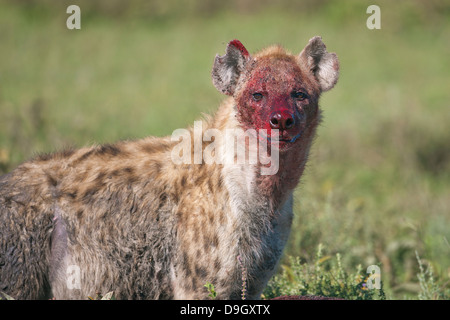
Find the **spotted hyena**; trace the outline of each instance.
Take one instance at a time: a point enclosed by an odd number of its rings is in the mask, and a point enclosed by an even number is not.
[[[0,290],[18,299],[84,299],[98,292],[111,292],[119,299],[203,299],[209,296],[205,283],[213,283],[219,299],[239,299],[245,284],[247,298],[259,298],[264,287],[275,270],[290,232],[292,218],[293,192],[303,172],[313,138],[320,120],[319,95],[334,86],[338,79],[339,67],[337,56],[328,52],[320,37],[313,37],[299,55],[292,55],[279,46],[272,46],[253,55],[236,39],[228,44],[225,55],[215,57],[212,73],[213,86],[228,96],[214,116],[202,122],[200,135],[195,135],[196,126],[186,130],[190,148],[181,150],[186,161],[174,162],[174,148],[180,147],[181,139],[150,137],[135,141],[127,141],[39,156],[0,178]],[[219,138],[217,133],[236,129],[252,133],[258,142],[264,141],[267,147],[266,157],[277,163],[272,173],[265,173],[261,170],[272,165],[266,161],[221,161],[230,151],[225,138]],[[195,152],[204,153],[214,142],[214,160],[207,162]],[[245,151],[259,149],[245,135],[239,146]],[[204,139],[207,130],[215,130],[217,138]]]

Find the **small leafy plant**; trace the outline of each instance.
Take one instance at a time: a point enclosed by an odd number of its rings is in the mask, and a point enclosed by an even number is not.
[[[353,274],[349,274],[342,268],[340,254],[336,254],[335,260],[332,256],[322,256],[322,245],[319,246],[315,261],[313,265],[309,265],[301,262],[299,257],[294,258],[290,256],[290,265],[283,265],[283,272],[270,280],[263,294],[264,298],[268,299],[285,295],[297,295],[306,296],[311,295],[315,296],[334,297],[352,300],[385,300],[386,298],[381,281],[381,289],[369,289],[367,285],[368,275],[364,274],[360,265]]]
[[[448,300],[450,297],[450,291],[447,286],[447,289],[443,288],[436,282],[434,277],[433,268],[428,264],[426,269],[425,269],[422,261],[419,256],[416,250],[416,256],[419,266],[419,272],[417,275],[419,281],[420,287],[420,291],[418,295],[418,300]]]
[[[217,294],[215,290],[215,288],[213,284],[209,282],[208,282],[203,286],[206,287],[209,293],[208,297],[209,296],[212,299],[216,299],[217,295]]]

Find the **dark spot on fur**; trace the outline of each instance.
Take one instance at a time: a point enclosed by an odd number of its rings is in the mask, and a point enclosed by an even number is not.
[[[216,234],[214,234],[208,233],[210,234],[203,233],[203,244],[205,252],[211,249],[211,247],[217,247],[219,243],[219,239]]]
[[[53,155],[49,153],[42,153],[44,154],[40,154],[34,159],[37,161],[47,161],[52,159],[53,157]]]
[[[173,299],[173,290],[171,288],[167,288],[166,291],[162,292],[158,298],[158,299],[163,300],[169,300]],[[148,296],[146,295],[142,298],[144,299]]]
[[[156,273],[156,278],[159,283],[162,283],[164,281],[165,275],[166,270],[161,270]]]
[[[173,189],[172,194],[178,198],[179,194],[180,196],[179,188],[180,188],[179,184],[175,183],[174,185],[173,183]]]
[[[208,216],[210,224],[214,224],[215,220],[215,216],[214,212],[210,211]]]
[[[198,222],[194,219],[193,221],[190,221],[191,226],[190,227],[192,237],[192,241],[196,244],[198,244],[200,240],[199,236],[199,232],[195,231],[197,230],[201,230],[199,229],[203,226],[199,226],[196,222]]]
[[[77,162],[81,162],[85,160],[91,156],[95,151],[95,149],[92,149],[90,150],[85,153],[80,157],[75,161]]]
[[[108,144],[104,145],[102,145],[97,151],[96,149],[96,154],[103,155],[109,155],[116,156],[121,153],[121,150],[116,146]]]
[[[89,201],[91,200],[90,198],[98,192],[98,188],[97,187],[94,187],[87,189],[82,197],[82,201],[85,203],[91,202]]]
[[[219,258],[217,257],[214,262],[214,269],[217,271],[221,269],[221,262]]]
[[[106,219],[110,216],[113,215],[117,215],[118,213],[117,211],[111,210],[105,210],[100,216],[100,220],[102,220]],[[114,234],[116,231],[117,226],[112,222],[109,224],[109,228],[107,230],[107,234]]]
[[[217,213],[219,216],[219,221],[221,225],[222,223],[222,225],[226,223],[226,217],[223,210],[218,210]]]
[[[170,195],[171,195],[171,200],[172,198],[173,202],[177,204],[178,202],[179,204],[179,193],[172,192]]]
[[[206,268],[197,266],[196,265],[195,270],[196,276],[200,278],[206,278],[207,274],[207,272]]]
[[[213,181],[212,179],[208,179],[208,184],[209,192],[213,193],[214,191],[214,186]]]
[[[75,190],[71,192],[67,192],[65,195],[70,198],[72,199],[76,199],[78,191],[77,193],[77,190]]]
[[[192,283],[189,281],[187,280],[191,277],[187,276],[184,280],[183,282],[183,286],[185,290],[189,291],[192,290],[193,286],[192,288]]]
[[[120,173],[120,170],[118,169],[116,169],[112,171],[110,175],[113,177],[117,177]]]
[[[144,144],[141,146],[141,150],[147,153],[151,153],[150,154],[162,152],[169,149],[170,146],[164,143],[157,142],[155,141],[156,142],[151,142]]]
[[[183,267],[185,271],[186,276],[189,277],[191,275],[190,266],[189,258],[187,254],[185,253],[183,253]]]
[[[131,167],[125,167],[123,170],[124,172],[128,174],[132,174],[134,173],[134,169]]]
[[[34,160],[37,161],[46,161],[56,159],[63,159],[67,158],[71,156],[75,153],[75,150],[71,149],[66,149],[61,151],[53,153],[46,153],[38,154],[35,158]]]
[[[155,145],[157,144],[151,143],[146,143],[141,146],[141,150],[144,152],[149,153],[153,153],[157,151]]]
[[[183,175],[181,179],[181,186],[184,187],[186,186],[186,176]]]
[[[213,234],[212,240],[212,244],[214,247],[218,247],[219,245],[219,236],[218,238],[217,234]]]
[[[50,185],[54,187],[56,187],[58,183],[56,179],[52,176],[49,174],[47,174],[47,180]]]
[[[128,185],[132,185],[136,183],[138,180],[139,182],[139,177],[135,175],[130,175],[129,177],[128,175],[126,182]]]
[[[100,172],[97,176],[95,180],[98,183],[103,183],[104,179],[106,175],[106,172]]]
[[[196,277],[193,277],[191,278],[192,288],[197,288],[199,287],[198,280]]]
[[[219,284],[221,287],[227,287],[228,285],[228,278],[224,277],[226,278],[222,278]]]
[[[165,193],[161,193],[159,197],[159,201],[158,206],[156,211],[158,211],[166,204],[167,198],[167,194]]]
[[[67,149],[65,150],[64,150],[59,154],[63,157],[68,157],[72,156],[75,152],[75,150],[73,149]]]
[[[135,175],[135,170],[131,167],[126,167],[122,169],[122,171],[126,177],[127,184],[131,185],[132,184],[139,180],[139,176],[137,175]]]
[[[202,184],[205,180],[206,179],[208,178],[206,174],[202,173],[200,174],[196,177],[195,184],[198,185]]]

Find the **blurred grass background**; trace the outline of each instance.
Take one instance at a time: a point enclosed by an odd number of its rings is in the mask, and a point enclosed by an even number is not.
[[[450,160],[450,74],[450,1],[329,1],[237,0],[227,1],[103,0],[96,1],[0,0],[0,174],[7,172],[36,153],[50,152],[70,146],[76,147],[150,135],[170,135],[174,129],[188,126],[204,112],[212,113],[224,97],[211,84],[210,73],[215,53],[223,54],[227,41],[237,38],[252,52],[274,43],[280,43],[293,52],[300,52],[312,36],[321,35],[329,50],[338,54],[341,64],[341,75],[337,86],[321,98],[324,120],[312,152],[307,170],[297,191],[295,225],[285,254],[299,257],[306,263],[313,261],[317,246],[322,243],[327,255],[341,254],[342,266],[351,270],[358,266],[380,265],[384,287],[388,297],[398,299],[417,296],[420,289],[417,277],[419,271],[415,251],[432,268],[442,291],[448,293],[450,274]],[[66,7],[75,3],[81,7],[81,30],[68,30]],[[373,3],[381,7],[381,30],[368,30],[366,8]]]

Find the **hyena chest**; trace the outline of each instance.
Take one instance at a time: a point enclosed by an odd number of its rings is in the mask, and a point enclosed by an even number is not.
[[[278,262],[280,258],[289,233],[292,212],[291,207],[293,201],[289,200],[283,208],[274,212],[266,206],[261,205],[251,210],[242,210],[235,212],[227,210],[221,211],[218,207],[215,211],[215,219],[206,219],[197,225],[191,224],[195,228],[183,230],[178,236],[188,236],[180,239],[180,248],[176,266],[172,273],[172,286],[174,290],[174,298],[189,299],[206,298],[214,296],[222,299],[259,298],[267,282],[274,273]]]

